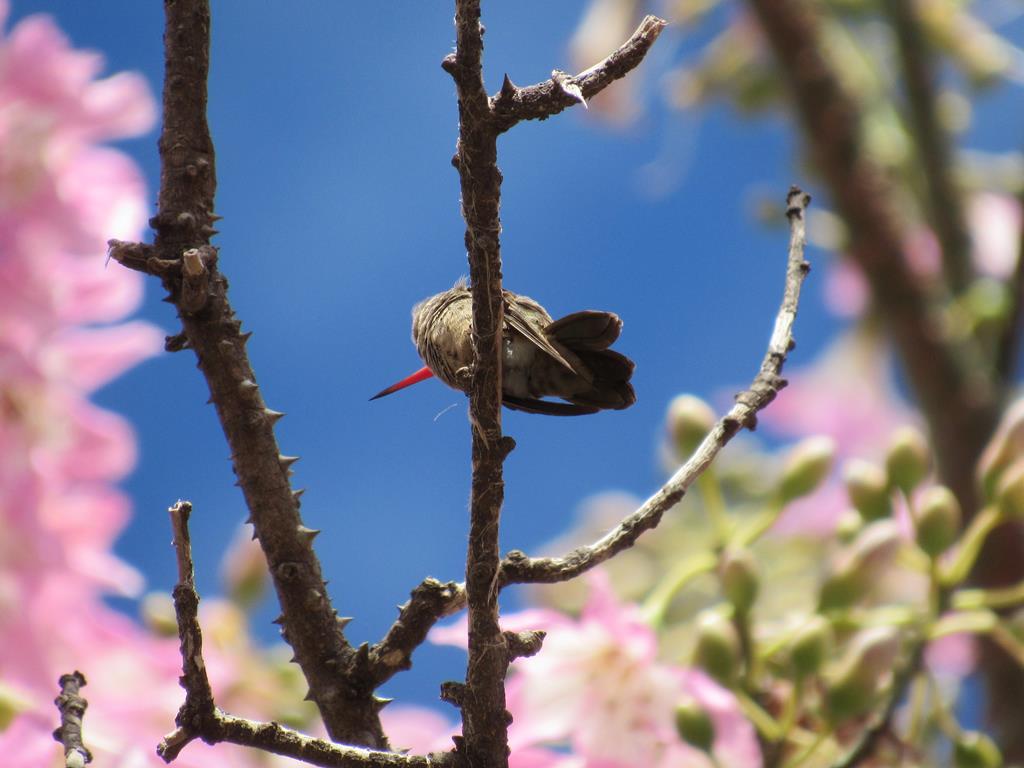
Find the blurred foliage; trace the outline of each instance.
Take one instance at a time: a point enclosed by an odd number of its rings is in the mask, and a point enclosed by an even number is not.
[[[972,589],[964,584],[987,536],[1002,522],[1022,515],[1024,407],[1017,407],[991,444],[979,475],[988,478],[984,510],[961,531],[961,511],[953,494],[934,480],[929,447],[920,432],[907,426],[892,433],[883,463],[851,458],[833,472],[834,442],[812,436],[783,451],[768,451],[750,437],[725,453],[666,517],[656,533],[605,565],[620,596],[638,602],[659,634],[661,655],[667,662],[697,665],[734,693],[761,737],[766,766],[844,766],[875,729],[885,730],[869,757],[859,756],[856,765],[1002,765],[998,749],[987,735],[962,729],[956,718],[961,682],[973,667],[973,637],[990,636],[1024,667],[1024,584],[997,590]],[[685,395],[669,406],[663,455],[669,472],[679,466],[711,425],[709,406]],[[560,552],[601,535],[640,502],[623,494],[604,494],[587,501],[573,530],[549,548]],[[586,586],[572,582],[535,588],[534,599],[570,612],[579,610]],[[695,746],[708,742],[705,719],[687,701],[676,716],[680,733]],[[820,506],[820,519],[838,521],[813,528],[785,524],[796,504]],[[835,504],[834,477],[843,477],[844,514],[824,508]]]

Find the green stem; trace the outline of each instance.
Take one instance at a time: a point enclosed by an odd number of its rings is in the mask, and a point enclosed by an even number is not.
[[[660,626],[669,607],[676,594],[695,578],[711,571],[716,567],[718,560],[715,554],[708,552],[700,552],[676,564],[655,588],[644,602],[642,609],[644,617],[652,627]]]
[[[711,523],[715,538],[715,548],[720,549],[724,547],[729,538],[731,526],[727,514],[727,508],[719,479],[713,469],[709,469],[698,478],[696,483],[704,508]]]
[[[804,749],[783,765],[783,768],[797,768],[808,760],[814,753],[831,735],[830,729],[824,729],[817,733],[815,739]]]
[[[767,508],[758,514],[751,520],[739,528],[732,537],[730,544],[739,547],[744,547],[748,546],[757,540],[769,530],[776,523],[784,508],[784,504],[779,498],[775,497],[768,502]]]
[[[1024,581],[1008,587],[989,589],[966,589],[955,592],[952,599],[952,604],[955,609],[962,610],[968,610],[980,608],[1002,609],[1016,607],[1024,604]]]

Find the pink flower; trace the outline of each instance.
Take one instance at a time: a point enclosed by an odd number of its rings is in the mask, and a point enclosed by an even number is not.
[[[744,720],[732,695],[700,672],[659,662],[656,634],[643,619],[639,607],[617,601],[605,574],[597,571],[589,576],[590,594],[579,620],[549,610],[532,610],[503,617],[505,630],[543,629],[548,633],[539,655],[515,661],[507,687],[507,705],[514,718],[509,735],[513,756],[520,749],[569,743],[576,759],[565,764],[613,768],[636,766],[704,766],[711,764],[705,755],[681,741],[674,727],[675,706],[687,699],[696,699],[708,712],[716,726],[715,756],[726,764],[738,768],[761,765],[754,729]],[[465,622],[430,633],[433,641],[465,646]]]
[[[0,686],[15,693],[15,718],[0,734],[4,766],[42,766],[63,763],[51,734],[58,718],[53,702],[60,674],[81,668],[87,678],[86,742],[100,764],[125,768],[161,764],[153,749],[171,728],[183,695],[177,681],[181,665],[177,639],[154,636],[103,602],[104,594],[137,595],[143,586],[140,574],[113,554],[112,545],[129,518],[131,504],[115,485],[134,465],[137,446],[130,425],[117,415],[99,408],[87,400],[91,392],[160,349],[161,333],[140,321],[101,328],[82,328],[81,323],[119,321],[138,306],[142,295],[141,275],[105,264],[105,242],[109,237],[138,238],[148,206],[141,174],[127,156],[94,142],[139,133],[151,126],[156,110],[144,79],[131,73],[96,81],[102,62],[100,55],[73,50],[49,17],[32,16],[19,23],[0,44],[0,306],[0,514],[0,632],[4,649]],[[236,643],[228,654],[216,633],[208,643],[206,657],[214,684],[224,688],[241,678],[245,647]],[[253,753],[218,747],[215,760],[222,765],[253,765]],[[197,768],[213,760],[202,745],[191,745],[177,762]],[[230,624],[212,601],[203,605],[208,625],[221,631]],[[6,19],[7,2],[0,0],[0,24]]]
[[[972,198],[968,207],[968,219],[973,243],[972,260],[982,274],[1001,279],[1008,278],[1016,265],[1019,250],[1022,215],[1020,203],[1013,197],[991,193],[979,193]]]

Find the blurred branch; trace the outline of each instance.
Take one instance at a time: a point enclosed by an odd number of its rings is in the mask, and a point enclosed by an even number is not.
[[[66,768],[81,768],[92,761],[92,756],[89,750],[83,746],[82,727],[83,719],[88,703],[80,694],[80,688],[87,684],[84,675],[77,670],[73,673],[61,675],[59,682],[61,692],[54,702],[60,712],[61,724],[53,733],[54,739],[62,744],[64,750],[65,764]]]
[[[548,81],[523,88],[515,86],[506,74],[501,91],[490,100],[498,133],[506,131],[522,120],[543,120],[573,105],[586,102],[616,80],[623,77],[640,64],[666,25],[666,21],[649,14],[643,19],[635,32],[622,46],[599,63],[573,77],[556,70]]]
[[[849,231],[850,253],[866,275],[877,306],[889,326],[914,391],[930,425],[942,480],[953,489],[965,510],[976,509],[973,467],[998,419],[997,401],[1002,397],[1004,383],[995,380],[975,340],[943,332],[935,297],[927,296],[910,271],[903,252],[903,232],[893,206],[893,193],[881,170],[866,155],[860,138],[861,114],[856,102],[844,91],[839,78],[822,51],[816,5],[802,0],[750,0],[789,88],[816,166],[827,184]]]
[[[208,744],[227,742],[297,759],[312,765],[345,768],[364,768],[390,766],[406,766],[413,768],[457,765],[454,753],[425,756],[413,756],[341,746],[307,736],[274,722],[266,723],[228,715],[216,708],[202,653],[202,634],[198,619],[199,596],[195,587],[188,521],[193,506],[188,501],[179,501],[169,509],[178,569],[178,581],[173,592],[181,649],[183,674],[180,681],[187,694],[176,718],[178,728],[163,739],[157,749],[158,755],[168,763],[177,758],[183,748],[198,737]]]
[[[1008,281],[1007,289],[1010,305],[1003,327],[997,338],[995,367],[1002,380],[1009,382],[1014,380],[1019,358],[1022,325],[1024,327],[1024,226],[1018,236],[1017,257],[1014,270]],[[1018,195],[1017,202],[1024,209],[1024,197]]]
[[[953,294],[959,294],[967,288],[973,276],[970,261],[970,241],[961,196],[954,183],[952,152],[938,111],[933,59],[925,32],[917,15],[917,0],[886,0],[885,6],[897,37],[915,147],[924,173],[929,219],[941,246],[945,277]]]
[[[210,17],[209,0],[165,0],[166,26],[162,133],[160,138],[161,174],[158,214],[150,221],[156,232],[154,246],[111,241],[110,257],[129,267],[159,276],[178,310],[187,344],[179,336],[170,338],[175,348],[192,347],[206,379],[231,451],[233,464],[282,607],[282,635],[291,645],[332,740],[385,748],[387,744],[378,716],[381,705],[366,677],[362,656],[347,643],[330,602],[312,544],[316,532],[302,526],[298,496],[290,487],[290,468],[297,457],[282,456],[273,431],[282,414],[266,408],[245,348],[248,339],[227,298],[227,281],[218,269],[218,251],[210,245],[216,218],[213,209],[216,181],[213,145],[206,120]]]
[[[818,6],[805,0],[749,0],[775,55],[782,76],[787,82],[812,156],[849,230],[850,253],[863,271],[871,287],[872,296],[891,333],[916,398],[928,422],[941,480],[952,489],[968,517],[979,510],[974,472],[976,464],[997,423],[1000,405],[1013,380],[999,376],[973,336],[948,331],[938,297],[927,295],[911,274],[903,253],[903,233],[894,209],[893,192],[880,170],[865,154],[860,138],[862,116],[856,103],[846,94],[821,47]],[[1021,706],[1019,693],[1024,674],[989,647],[983,658],[990,689],[991,713],[998,725],[1007,759],[1024,757],[1024,734],[1019,727]],[[1012,583],[1024,576],[1024,538],[1019,530],[1008,529],[1006,535],[989,538],[974,577],[986,587]]]
[[[519,551],[511,551],[502,563],[501,584],[566,581],[579,575],[633,545],[642,533],[657,526],[665,512],[681,499],[689,487],[708,467],[721,450],[741,428],[755,429],[756,414],[770,403],[787,382],[780,375],[788,353],[794,345],[792,333],[802,284],[810,266],[804,259],[805,237],[805,213],[810,197],[793,186],[787,195],[786,210],[791,229],[784,294],[767,350],[759,371],[749,388],[737,395],[735,405],[716,424],[687,462],[652,497],[599,540],[560,557],[531,558]]]

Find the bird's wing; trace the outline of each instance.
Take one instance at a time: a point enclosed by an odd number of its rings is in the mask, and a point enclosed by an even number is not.
[[[592,414],[602,410],[598,407],[578,405],[569,403],[527,398],[520,398],[504,394],[503,399],[503,404],[510,409],[539,414],[561,416],[572,416]]]
[[[537,347],[556,360],[571,372],[581,374],[580,368],[569,362],[564,354],[551,343],[543,334],[536,331],[525,316],[523,309],[525,308],[536,312],[534,308],[523,302],[524,297],[517,297],[515,301],[506,303],[504,317],[508,326],[527,339]],[[538,305],[534,306],[543,313],[543,309]],[[547,317],[545,313],[540,317]]]

